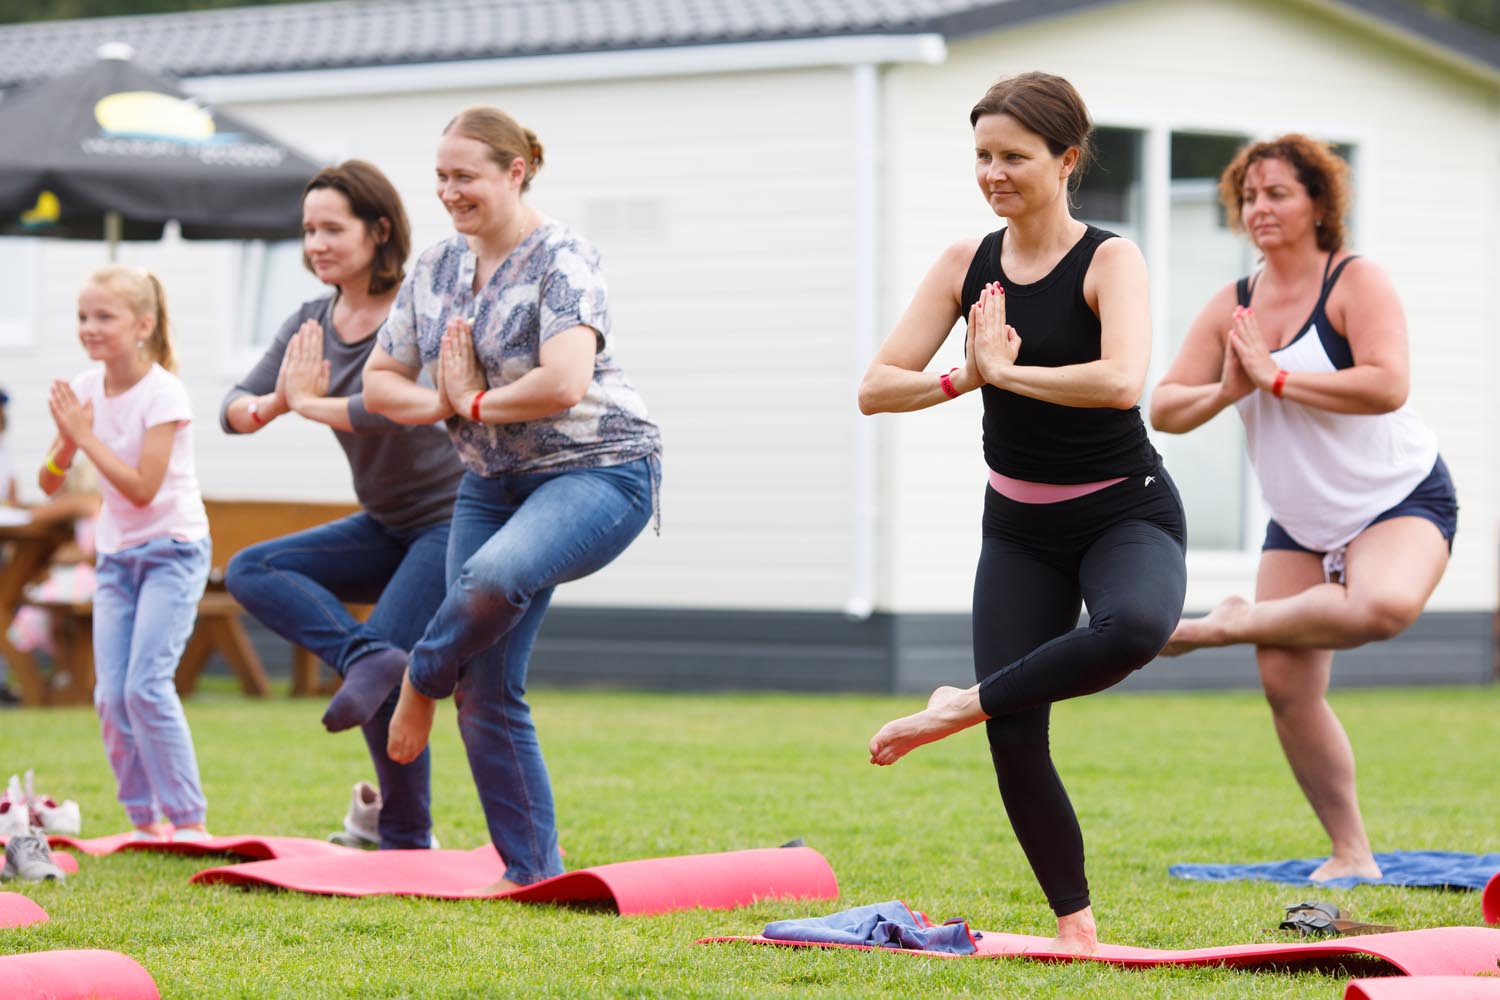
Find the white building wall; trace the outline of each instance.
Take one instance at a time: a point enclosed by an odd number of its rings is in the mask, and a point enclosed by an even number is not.
[[[1371,255],[1390,273],[1405,303],[1411,334],[1414,403],[1436,430],[1460,491],[1461,525],[1452,563],[1430,606],[1435,610],[1487,610],[1495,607],[1500,553],[1500,407],[1491,388],[1500,376],[1496,315],[1500,242],[1491,223],[1500,208],[1500,89],[1299,5],[1150,1],[1097,8],[954,44],[943,65],[893,67],[888,74],[887,242],[884,314],[893,322],[931,262],[951,241],[999,228],[974,188],[968,109],[997,77],[1036,68],[1062,74],[1078,86],[1099,125],[1239,131],[1262,136],[1297,129],[1359,144],[1358,251]],[[968,607],[985,471],[979,451],[979,400],[967,397],[919,415],[882,417],[881,607],[897,611],[959,611]],[[1204,608],[1227,593],[1252,591],[1254,558],[1190,559],[1189,607]],[[958,364],[959,333],[932,368]],[[1154,301],[1164,296],[1161,269],[1152,275]]]
[[[853,397],[849,367],[852,236],[850,70],[830,69],[614,81],[538,87],[225,104],[249,120],[321,158],[366,157],[388,173],[404,195],[418,250],[451,232],[432,190],[432,155],[440,130],[456,112],[473,103],[497,103],[539,134],[547,159],[529,197],[544,212],[576,227],[598,245],[604,257],[620,359],[662,427],[665,446],[662,534],[646,533],[609,571],[561,589],[559,602],[610,605],[831,610],[842,607],[850,590],[849,488]],[[226,244],[151,245],[123,247],[122,260],[158,270],[171,297],[186,378],[199,419],[197,458],[205,495],[342,500],[352,497],[342,453],[327,430],[287,417],[255,436],[227,439],[216,427],[218,401],[254,360],[234,331],[236,253]],[[1,379],[17,397],[17,431],[10,448],[30,462],[45,448],[45,379],[83,367],[70,318],[80,278],[104,256],[99,245],[47,244],[43,251],[42,349],[3,356]]]

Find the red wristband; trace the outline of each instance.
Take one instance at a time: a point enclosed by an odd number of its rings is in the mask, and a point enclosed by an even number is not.
[[[947,372],[939,375],[939,379],[940,387],[945,395],[950,399],[954,399],[958,398],[960,394],[954,386],[951,379],[951,375],[960,369],[956,367]]]
[[[1279,369],[1271,387],[1271,392],[1274,397],[1281,398],[1285,384],[1290,373],[1283,369]]]
[[[475,422],[482,422],[480,411],[480,405],[482,398],[488,390],[486,389],[476,393],[471,402],[470,413],[471,419]]]

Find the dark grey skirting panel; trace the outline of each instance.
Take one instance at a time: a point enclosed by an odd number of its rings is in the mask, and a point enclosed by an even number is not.
[[[938,684],[972,684],[968,615],[875,615],[865,620],[818,612],[726,611],[558,607],[550,611],[535,650],[530,672],[531,686],[697,691],[750,690],[817,692],[925,693]],[[1336,654],[1334,673],[1335,686],[1493,683],[1496,677],[1494,617],[1485,612],[1432,612],[1396,639]],[[1252,689],[1258,687],[1253,652],[1247,647],[1199,651],[1176,659],[1158,659],[1120,684],[1122,690]],[[286,644],[252,621],[251,635],[271,674],[287,674],[289,663]]]

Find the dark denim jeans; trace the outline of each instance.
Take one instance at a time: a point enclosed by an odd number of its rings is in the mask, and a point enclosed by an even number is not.
[[[365,513],[359,513],[318,527],[251,546],[230,560],[225,583],[234,597],[275,633],[315,653],[343,676],[352,662],[370,653],[388,648],[410,649],[441,602],[445,587],[444,562],[450,525],[444,523],[408,532],[393,532]],[[430,833],[430,753],[426,750],[407,766],[395,763],[386,755],[387,734],[398,690],[362,728],[381,790],[380,836],[382,849],[428,847]],[[366,623],[355,620],[342,605],[346,602],[374,604],[374,609]]]
[[[550,781],[525,696],[529,657],[555,586],[596,572],[623,552],[652,517],[654,457],[610,467],[485,478],[466,472],[455,503],[448,559],[449,591],[411,656],[409,676],[414,688],[431,698],[455,695],[460,730],[493,843],[507,865],[505,878],[524,885],[562,873]]]

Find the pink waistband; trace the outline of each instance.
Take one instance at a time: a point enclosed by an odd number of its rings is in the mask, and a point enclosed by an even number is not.
[[[989,483],[1000,495],[1017,502],[1031,504],[1050,504],[1078,498],[1122,482],[1127,477],[1121,477],[1088,483],[1064,485],[1037,483],[1010,478],[989,470]]]

